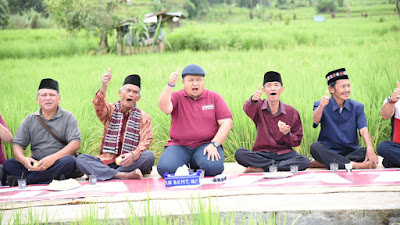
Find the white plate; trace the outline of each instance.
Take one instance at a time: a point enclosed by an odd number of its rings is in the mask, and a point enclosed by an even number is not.
[[[264,180],[265,179],[272,179],[285,178],[289,177],[293,175],[293,173],[289,172],[276,172],[272,173],[268,172],[263,175]]]
[[[81,186],[76,180],[72,179],[67,179],[69,180],[61,180],[63,181],[54,180],[50,183],[47,189],[53,191],[62,191],[69,190],[77,188]]]

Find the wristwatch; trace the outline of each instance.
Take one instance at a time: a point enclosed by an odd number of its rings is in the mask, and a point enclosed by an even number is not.
[[[210,143],[212,144],[212,145],[217,148],[219,147],[219,143],[215,141]]]

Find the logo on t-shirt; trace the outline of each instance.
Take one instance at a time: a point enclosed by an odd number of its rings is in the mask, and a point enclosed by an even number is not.
[[[208,104],[210,105],[203,105],[202,108],[203,111],[207,110],[211,110],[214,109],[214,105],[212,104]]]

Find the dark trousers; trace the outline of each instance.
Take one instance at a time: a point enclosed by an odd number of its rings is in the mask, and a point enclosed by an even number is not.
[[[114,163],[107,165],[103,164],[99,157],[94,156],[86,154],[82,154],[78,156],[76,161],[78,169],[87,175],[96,174],[99,181],[103,181],[111,179],[119,172],[131,172],[137,169],[141,170],[142,174],[146,174],[151,173],[152,167],[154,165],[155,159],[153,152],[147,150],[142,152],[139,158],[130,165],[126,167],[119,166]]]
[[[330,164],[331,163],[338,163],[339,167],[339,169],[343,169],[346,167],[343,165],[350,163],[351,161],[356,162],[363,162],[365,159],[366,152],[366,148],[360,148],[356,150],[348,152],[334,153],[323,144],[323,142],[317,141],[312,144],[310,148],[310,152],[314,159],[317,161],[323,163],[329,170]]]
[[[43,171],[29,171],[19,162],[15,158],[7,159],[4,163],[4,168],[7,173],[15,176],[20,177],[24,176],[29,184],[44,183],[50,183],[54,179],[58,179],[62,177],[66,178],[74,176],[76,172],[75,157],[71,155],[68,155],[56,161],[52,166],[47,169]]]
[[[1,185],[5,185],[5,183],[6,177],[5,172],[3,168],[3,166],[4,165],[0,164],[0,175]]]
[[[269,166],[273,164],[277,165],[279,171],[290,171],[290,165],[298,164],[298,170],[305,170],[310,165],[310,161],[307,156],[302,155],[295,151],[290,152],[285,154],[279,155],[273,152],[256,152],[243,148],[239,148],[235,153],[235,158],[238,163],[243,166],[246,167],[262,168],[265,171],[269,171]]]
[[[378,145],[377,149],[378,153],[384,158],[382,163],[386,168],[391,167],[400,167],[400,144],[390,141],[383,141]]]

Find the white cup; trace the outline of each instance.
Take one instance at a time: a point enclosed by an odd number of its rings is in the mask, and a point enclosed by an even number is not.
[[[348,173],[351,173],[353,168],[352,164],[350,163],[346,164],[345,163],[345,168]]]

